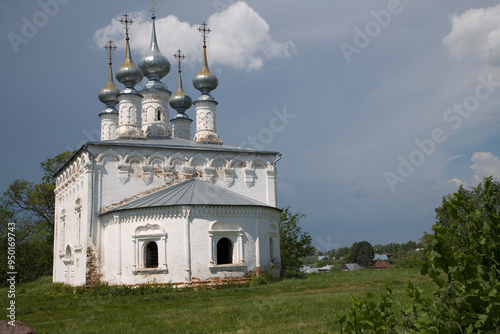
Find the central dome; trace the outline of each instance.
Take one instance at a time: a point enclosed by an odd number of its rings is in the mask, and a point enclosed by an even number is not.
[[[157,43],[155,27],[155,20],[153,17],[153,25],[150,48],[146,54],[141,60],[138,65],[142,71],[144,75],[150,80],[159,80],[164,77],[170,72],[171,66],[170,62],[168,60],[160,51]]]

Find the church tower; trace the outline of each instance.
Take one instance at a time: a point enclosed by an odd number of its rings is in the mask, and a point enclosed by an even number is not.
[[[142,81],[143,75],[141,69],[134,64],[131,55],[129,43],[129,27],[133,22],[127,13],[119,21],[125,26],[126,34],[126,55],[125,60],[121,67],[116,72],[116,77],[119,82],[125,85],[125,89],[121,91],[118,96],[119,102],[119,124],[117,132],[117,138],[122,139],[140,139],[144,137],[140,128],[139,127],[139,113],[142,96],[135,90],[134,86]]]
[[[181,62],[185,57],[179,49],[174,56],[178,62],[178,88],[175,94],[171,98],[169,103],[171,107],[177,111],[177,115],[172,119],[171,119],[173,135],[174,138],[178,138],[190,140],[191,138],[191,134],[190,127],[193,120],[188,117],[185,112],[188,109],[192,106],[192,101],[191,97],[186,94],[183,89],[182,79],[181,72]]]
[[[142,130],[144,134],[149,137],[171,137],[171,131],[168,123],[169,121],[168,101],[172,93],[167,88],[160,80],[170,72],[171,65],[167,58],[161,54],[157,42],[155,24],[155,10],[153,5],[152,14],[152,32],[150,46],[149,50],[139,63],[138,66],[149,80],[141,92],[142,96]]]
[[[210,94],[211,91],[216,89],[218,85],[218,78],[210,72],[208,68],[207,61],[206,42],[207,36],[211,31],[207,26],[205,22],[197,29],[202,33],[203,39],[203,63],[201,71],[197,74],[193,80],[194,87],[201,92],[201,94],[194,103],[196,110],[196,133],[194,139],[195,142],[210,144],[223,144],[223,142],[216,133],[216,117],[215,110],[218,103]]]
[[[101,141],[116,140],[116,131],[118,124],[118,111],[115,107],[119,102],[117,96],[120,92],[114,83],[112,69],[112,54],[116,47],[110,39],[109,41],[104,47],[109,53],[109,60],[108,81],[105,87],[99,92],[98,97],[102,103],[106,104],[107,108],[98,115],[101,119]]]

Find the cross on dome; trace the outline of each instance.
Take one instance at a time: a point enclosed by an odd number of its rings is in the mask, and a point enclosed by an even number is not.
[[[129,26],[131,26],[134,22],[126,12],[123,16],[119,21],[125,26],[126,34],[126,38],[129,39]]]
[[[118,48],[116,46],[111,39],[106,43],[107,44],[103,47],[108,51],[109,55],[109,63],[111,66],[112,62],[112,56],[113,52]]]
[[[179,72],[181,71],[181,66],[182,60],[186,58],[182,53],[180,49],[178,49],[178,51],[173,55],[177,60],[178,64]]]
[[[212,31],[212,30],[208,28],[207,24],[204,22],[198,29],[198,31],[202,34],[203,40],[203,47],[206,48],[206,43],[208,34]]]
[[[151,8],[152,18],[155,19],[156,7],[157,3],[161,0],[151,0]]]

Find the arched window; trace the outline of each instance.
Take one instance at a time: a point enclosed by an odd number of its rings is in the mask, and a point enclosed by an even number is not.
[[[65,260],[71,260],[72,254],[71,247],[68,245],[67,245],[65,253]]]
[[[156,243],[157,242],[152,241],[147,244],[146,249],[146,268],[157,268],[158,266],[158,247]]]
[[[233,245],[231,241],[227,238],[223,238],[218,241],[217,246],[217,263],[218,265],[225,264],[231,264],[232,262],[233,254]]]
[[[161,121],[161,111],[162,110],[158,109],[156,111],[156,121]]]

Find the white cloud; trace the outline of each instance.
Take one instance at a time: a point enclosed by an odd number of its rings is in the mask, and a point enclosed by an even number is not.
[[[500,20],[500,5],[493,7],[473,9],[469,9],[460,15],[454,14],[452,17],[452,31],[442,40],[447,49],[450,56],[459,60],[467,58],[472,58],[484,60],[491,65],[500,65],[500,26],[498,23]]]
[[[471,182],[469,183],[461,180],[457,178],[452,179],[447,182],[454,183],[458,186],[463,185],[476,185],[483,180],[484,177],[492,176],[498,180],[500,177],[500,158],[497,157],[490,152],[475,152],[472,157],[471,160],[474,164],[470,167],[474,174]]]
[[[500,178],[500,158],[496,157],[490,152],[476,152],[471,159],[474,163],[470,168],[475,172],[474,179],[476,181],[482,181],[483,177],[488,176],[492,176],[496,178]]]
[[[208,18],[207,23],[212,31],[208,38],[209,64],[227,65],[240,70],[250,71],[259,70],[263,65],[265,60],[291,57],[295,52],[295,45],[290,41],[282,43],[274,41],[270,34],[270,27],[266,21],[243,0],[230,6],[222,12],[213,14]],[[156,23],[159,47],[163,54],[173,63],[172,55],[180,48],[186,56],[186,62],[192,64],[201,63],[201,36],[197,30],[200,25],[192,25],[187,22],[181,22],[177,17],[170,15],[163,18],[157,18]],[[131,28],[130,39],[131,49],[143,55],[149,47],[151,30],[151,23],[144,12],[131,14],[131,16],[135,22]],[[94,35],[94,40],[97,46],[102,47],[109,39],[113,39],[120,48],[125,47],[124,28],[116,17],[110,24],[96,31]]]
[[[459,179],[457,178],[455,178],[448,181],[450,183],[455,183],[457,187],[461,186],[462,185],[466,185],[466,183]]]
[[[446,160],[449,161],[450,161],[464,157],[464,155],[457,155],[455,156],[450,157]]]

